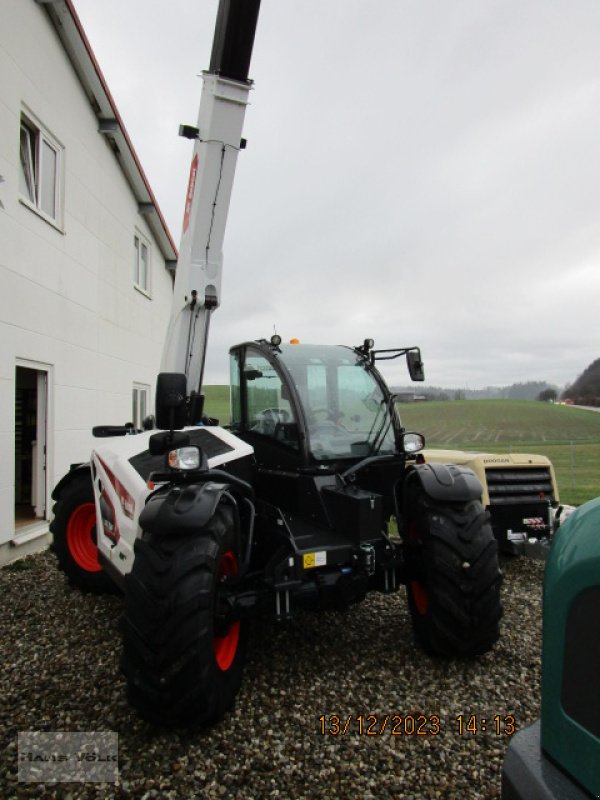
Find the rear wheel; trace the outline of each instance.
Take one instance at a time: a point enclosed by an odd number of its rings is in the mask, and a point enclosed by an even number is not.
[[[241,620],[229,620],[226,586],[239,571],[239,561],[236,549],[233,510],[222,503],[209,522],[192,537],[169,537],[144,534],[136,543],[134,566],[126,580],[125,607],[122,623],[124,642],[122,668],[128,682],[129,700],[142,717],[154,723],[168,725],[192,724],[205,725],[217,722],[233,705],[240,686],[245,656],[245,626]]]
[[[96,542],[96,511],[92,481],[88,471],[83,471],[71,480],[62,490],[54,507],[54,518],[50,524],[50,529],[53,535],[53,548],[57,556],[61,570],[66,574],[70,581],[84,591],[99,593],[114,591],[115,586],[103,570],[98,559],[98,550]]]
[[[430,654],[448,657],[470,657],[486,653],[498,639],[502,607],[500,599],[501,572],[499,566],[497,547],[486,513],[478,500],[462,503],[438,503],[419,491],[415,493],[405,537],[410,574],[407,586],[408,601],[416,640]]]

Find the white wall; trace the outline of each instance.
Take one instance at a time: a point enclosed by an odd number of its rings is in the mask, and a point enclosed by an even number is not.
[[[31,0],[7,0],[0,32],[0,173],[5,180],[0,189],[0,299],[0,546],[14,536],[14,426],[15,366],[18,358],[51,366],[48,471],[49,491],[73,462],[89,459],[92,425],[101,423],[122,424],[131,419],[132,382],[154,385],[171,302],[172,283],[159,250],[110,147],[98,130],[98,120],[43,8]],[[22,106],[32,111],[64,148],[64,224],[61,232],[19,200],[19,131]],[[151,245],[151,300],[133,287],[133,240],[136,227]]]

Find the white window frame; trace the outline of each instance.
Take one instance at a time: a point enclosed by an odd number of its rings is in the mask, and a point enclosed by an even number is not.
[[[136,429],[142,429],[142,425],[144,418],[148,416],[150,412],[151,387],[145,384],[134,382],[132,392],[132,421]]]
[[[64,215],[64,147],[40,122],[31,112],[22,109],[19,130],[19,179],[20,202],[35,212],[45,220],[62,232]],[[47,155],[49,151],[55,155],[54,164],[50,165]],[[45,183],[50,177],[53,185],[49,192]],[[53,166],[52,175],[48,171],[47,166]]]
[[[151,276],[152,254],[151,246],[149,240],[137,228],[134,233],[134,287],[149,298],[151,297]],[[143,262],[142,255],[145,250],[146,256],[145,271],[143,268]]]

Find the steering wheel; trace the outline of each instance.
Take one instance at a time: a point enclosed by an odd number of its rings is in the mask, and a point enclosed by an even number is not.
[[[345,431],[349,430],[343,422],[345,416],[344,412],[340,412],[336,415],[331,409],[324,407],[319,407],[312,409],[309,416],[314,419],[314,423],[316,427],[325,430],[333,427],[339,430]],[[324,415],[324,419],[319,421],[315,416],[320,414]]]
[[[284,422],[288,422],[290,419],[290,412],[284,409],[273,407],[271,408],[267,408],[260,412],[261,416],[262,414],[266,420],[276,422],[274,423]]]

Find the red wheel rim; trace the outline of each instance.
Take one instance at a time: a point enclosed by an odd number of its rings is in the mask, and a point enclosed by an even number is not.
[[[240,633],[240,621],[235,621],[229,627],[225,635],[221,637],[215,636],[213,640],[215,659],[219,668],[223,671],[227,671],[231,666],[235,658],[238,648]],[[233,551],[229,550],[223,554],[219,563],[218,572],[218,579],[235,575],[238,573],[238,564],[237,559]]]
[[[67,526],[66,538],[69,551],[73,559],[79,567],[88,572],[98,572],[102,569],[98,560],[98,549],[94,537],[96,522],[96,511],[94,503],[84,503],[77,507],[70,516]]]
[[[414,604],[418,613],[421,615],[425,615],[427,611],[429,600],[429,594],[425,586],[421,583],[417,581],[411,581],[411,588]]]
[[[413,579],[410,583],[412,596],[417,613],[422,616],[426,614],[429,601],[429,593],[426,586],[421,582]],[[417,526],[415,522],[410,522],[408,528],[408,536],[409,544],[415,546],[422,544],[418,531]]]

